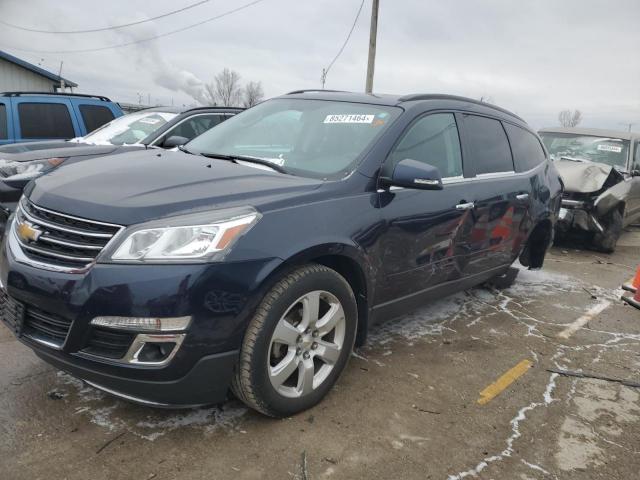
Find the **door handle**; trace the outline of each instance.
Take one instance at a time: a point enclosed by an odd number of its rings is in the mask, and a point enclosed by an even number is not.
[[[519,201],[525,201],[529,199],[529,194],[527,193],[516,194],[516,199]]]
[[[469,210],[474,208],[475,206],[474,202],[467,202],[465,203],[461,203],[456,205],[456,209],[459,210]]]

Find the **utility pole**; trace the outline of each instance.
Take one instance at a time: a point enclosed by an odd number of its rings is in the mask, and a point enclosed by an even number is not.
[[[61,61],[60,64],[59,72],[58,76],[60,80],[60,87],[63,93],[64,92],[66,87],[65,84],[65,80],[61,77],[63,65],[63,61]]]
[[[375,65],[377,30],[378,18],[379,0],[372,0],[372,11],[370,33],[369,47],[368,62],[366,82],[366,93],[372,93],[373,87],[373,81]]]
[[[628,132],[632,132],[631,131],[632,126],[636,125],[636,123],[630,123],[620,122],[620,125],[623,125],[628,127]]]

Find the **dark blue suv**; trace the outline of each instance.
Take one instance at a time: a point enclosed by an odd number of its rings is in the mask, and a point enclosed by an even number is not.
[[[14,143],[56,139],[65,140],[85,135],[116,118],[123,115],[120,106],[103,96],[63,93],[9,92],[0,93],[0,145]]]
[[[222,401],[230,389],[248,405],[270,416],[286,416],[313,406],[330,390],[348,361],[352,347],[363,343],[372,324],[405,313],[426,302],[505,274],[516,259],[533,269],[542,267],[561,202],[561,182],[536,133],[520,118],[502,109],[465,98],[439,95],[382,96],[335,92],[299,91],[265,102],[234,117],[189,142],[179,151],[148,150],[114,155],[109,162],[89,160],[61,168],[30,182],[2,240],[0,267],[3,321],[42,359],[100,389],[129,400],[156,406],[185,406]]]

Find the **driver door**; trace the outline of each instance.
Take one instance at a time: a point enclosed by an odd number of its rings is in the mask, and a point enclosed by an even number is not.
[[[426,190],[392,187],[387,191],[379,191],[380,210],[386,230],[381,239],[383,259],[380,283],[376,296],[376,316],[386,317],[394,315],[394,306],[406,308],[406,304],[400,300],[415,299],[418,305],[433,287],[449,281],[454,281],[461,278],[468,250],[467,244],[474,224],[473,199],[468,197],[463,176],[463,160],[455,114],[447,112],[424,115],[412,123],[389,155],[383,167],[383,175],[390,176],[398,161],[409,158],[438,168],[444,184],[444,190]]]

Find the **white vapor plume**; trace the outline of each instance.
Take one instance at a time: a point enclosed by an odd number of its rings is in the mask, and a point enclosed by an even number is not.
[[[135,54],[134,60],[142,68],[151,73],[154,81],[157,85],[172,91],[185,93],[202,105],[210,104],[205,88],[205,83],[192,72],[178,68],[160,52],[157,41],[146,41],[128,47],[122,51],[128,56],[128,61],[132,61],[131,52]],[[146,24],[132,28],[116,31],[117,35],[129,41],[134,41],[151,37],[157,33],[153,24]],[[133,21],[130,16],[127,21]]]

